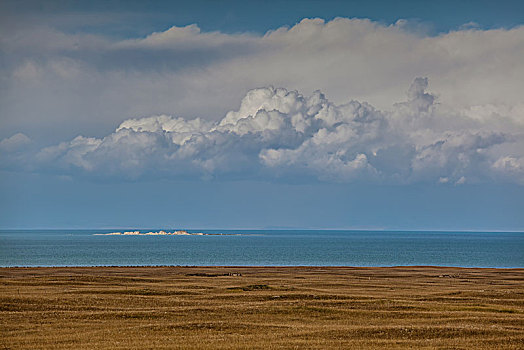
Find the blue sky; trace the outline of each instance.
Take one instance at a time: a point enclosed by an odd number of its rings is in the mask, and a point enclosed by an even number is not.
[[[108,33],[121,36],[145,36],[154,31],[164,30],[174,25],[181,26],[196,23],[205,31],[219,30],[227,33],[251,31],[262,33],[286,25],[290,26],[307,17],[319,17],[328,20],[338,17],[358,17],[386,23],[393,23],[402,18],[416,21],[432,32],[441,32],[456,28],[473,21],[483,28],[511,27],[522,24],[524,7],[521,1],[508,0],[494,1],[485,0],[399,1],[377,0],[349,0],[345,1],[337,0],[314,1],[308,0],[266,1],[239,1],[235,0],[215,1],[149,1],[115,1],[3,1],[4,13],[14,16],[26,16],[35,21],[44,21],[70,30]]]
[[[0,165],[0,228],[306,228],[466,230],[524,230],[524,106],[521,96],[524,78],[524,5],[516,1],[411,1],[151,2],[107,1],[3,2],[0,6]]]

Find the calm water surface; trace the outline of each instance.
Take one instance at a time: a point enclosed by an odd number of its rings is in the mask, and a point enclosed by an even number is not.
[[[276,266],[280,265],[329,266],[377,266],[422,265],[477,267],[524,267],[524,232],[415,232],[298,230],[293,231],[261,230],[254,231],[206,230],[193,232],[242,234],[226,236],[97,236],[92,234],[112,232],[112,230],[1,230],[0,235],[0,266],[87,266],[118,265],[199,265]]]

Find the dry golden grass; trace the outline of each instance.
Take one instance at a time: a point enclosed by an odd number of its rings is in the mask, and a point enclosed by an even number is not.
[[[0,349],[233,349],[237,348],[264,349],[286,348],[307,349],[349,348],[486,349],[524,349],[524,269],[479,269],[412,267],[385,268],[259,267],[108,267],[100,268],[0,268]]]

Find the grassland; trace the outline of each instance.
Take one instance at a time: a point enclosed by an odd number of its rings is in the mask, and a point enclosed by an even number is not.
[[[0,349],[266,349],[285,348],[294,349],[365,348],[470,349],[524,349],[524,269],[474,269],[419,267],[401,268],[217,267],[96,267],[88,268],[0,268]]]

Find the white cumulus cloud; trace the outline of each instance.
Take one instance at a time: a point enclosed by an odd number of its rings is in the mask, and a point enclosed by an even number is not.
[[[129,178],[156,177],[238,178],[275,180],[304,178],[324,181],[347,182],[356,181],[398,183],[427,182],[445,184],[456,184],[501,181],[524,183],[524,125],[510,115],[499,116],[506,122],[500,123],[491,110],[471,109],[467,112],[439,103],[439,98],[428,90],[428,78],[416,78],[407,91],[407,100],[394,104],[390,110],[379,110],[368,103],[351,100],[341,104],[332,103],[320,90],[307,95],[281,88],[266,87],[250,90],[242,100],[238,109],[227,113],[223,118],[215,122],[196,118],[191,120],[165,115],[124,120],[112,133],[100,138],[79,136],[69,141],[25,153],[22,163],[17,152],[19,163],[36,171],[44,170],[67,174],[80,174],[84,176]],[[0,146],[8,151],[14,145],[28,143],[27,138],[19,134],[0,142]],[[8,159],[13,152],[6,152]]]

